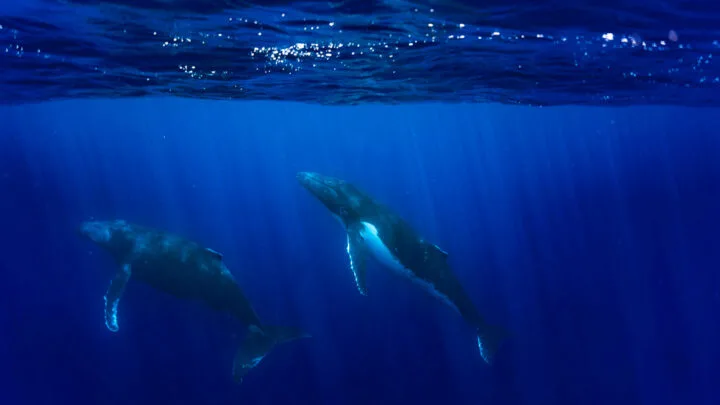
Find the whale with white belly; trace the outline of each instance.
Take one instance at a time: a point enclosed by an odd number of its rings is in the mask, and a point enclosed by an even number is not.
[[[407,222],[386,207],[378,203],[350,183],[339,179],[310,172],[299,172],[296,177],[300,184],[322,202],[343,225],[347,232],[347,251],[356,286],[361,295],[367,295],[366,276],[366,263],[368,257],[372,257],[386,268],[412,281],[459,313],[475,330],[477,335],[477,343],[481,356],[485,362],[491,363],[500,343],[506,334],[503,329],[489,324],[483,319],[452,270],[448,262],[448,254],[437,246],[422,239]]]

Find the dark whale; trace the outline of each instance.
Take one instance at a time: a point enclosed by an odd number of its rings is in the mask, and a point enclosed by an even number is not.
[[[229,313],[247,327],[246,340],[236,353],[233,364],[233,374],[235,381],[240,382],[247,373],[260,362],[275,345],[299,338],[309,336],[295,328],[263,324],[225,264],[220,253],[179,236],[163,231],[129,223],[123,220],[89,221],[81,224],[80,233],[102,247],[111,254],[119,266],[105,296],[105,324],[110,331],[118,332],[118,306],[127,282],[131,279],[140,281],[179,298],[200,301],[215,310]]]

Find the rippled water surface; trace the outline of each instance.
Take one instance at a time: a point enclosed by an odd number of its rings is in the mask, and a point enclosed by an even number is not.
[[[23,103],[65,98],[159,95],[223,99],[279,99],[328,104],[391,103],[427,101],[460,102],[496,102],[539,105],[582,104],[602,105],[663,104],[720,106],[720,3],[708,0],[680,1],[593,0],[561,1],[452,1],[358,0],[313,2],[210,0],[19,1],[9,0],[0,6],[0,103]]]

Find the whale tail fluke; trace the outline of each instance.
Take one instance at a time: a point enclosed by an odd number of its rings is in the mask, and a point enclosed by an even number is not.
[[[496,352],[502,343],[508,336],[508,332],[503,328],[495,326],[484,326],[477,329],[477,340],[478,348],[483,359],[488,364],[492,364],[494,360]]]
[[[236,383],[241,383],[245,375],[253,368],[257,366],[260,362],[276,345],[302,338],[310,337],[310,335],[294,327],[265,325],[261,328],[256,325],[250,326],[245,340],[236,353],[233,364],[233,377]]]

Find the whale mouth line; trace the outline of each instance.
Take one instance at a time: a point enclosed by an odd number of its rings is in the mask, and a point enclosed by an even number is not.
[[[318,176],[317,175],[311,172],[298,172],[296,175],[296,179],[302,184],[304,185],[308,183],[323,183],[317,178]]]
[[[328,188],[324,181],[315,173],[309,172],[298,172],[296,176],[297,181],[306,189],[312,193],[319,196],[321,191]]]

